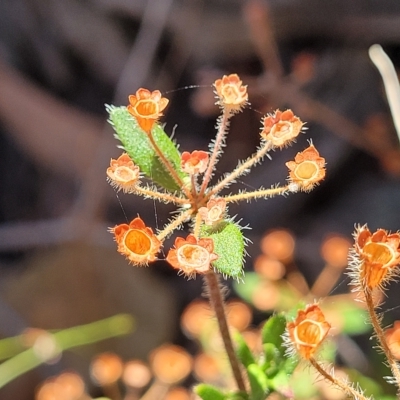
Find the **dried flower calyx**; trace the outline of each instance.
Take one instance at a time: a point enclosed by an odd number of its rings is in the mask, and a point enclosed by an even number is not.
[[[289,182],[296,185],[300,190],[309,191],[325,177],[326,170],[325,169],[325,159],[319,155],[319,153],[315,147],[311,144],[308,148],[301,152],[297,153],[294,161],[287,162],[286,165],[289,169]]]
[[[114,234],[115,241],[118,243],[118,252],[126,256],[127,259],[137,266],[147,265],[148,263],[156,260],[156,255],[162,246],[160,241],[153,232],[151,228],[147,227],[141,218],[137,217],[128,224],[120,224],[109,230]]]
[[[124,152],[117,160],[111,159],[110,163],[110,167],[107,168],[107,179],[114,188],[118,190],[122,190],[128,193],[133,191],[134,187],[138,184],[140,176],[140,172],[139,167],[135,165],[130,157]]]
[[[209,200],[206,207],[202,207],[197,211],[205,224],[211,226],[221,222],[224,218],[226,210],[226,202],[224,198],[214,198]]]
[[[263,128],[260,135],[266,140],[271,142],[273,146],[281,148],[293,142],[302,130],[304,123],[297,117],[293,114],[292,110],[289,109],[285,111],[276,110],[273,114],[267,115],[263,120]]]
[[[247,86],[242,85],[242,82],[237,74],[231,74],[229,75],[224,75],[222,79],[217,79],[214,84],[216,94],[218,99],[217,103],[220,107],[229,111],[238,112],[248,103],[248,99]]]
[[[317,349],[327,335],[331,327],[317,303],[306,307],[306,309],[299,311],[295,320],[287,324],[288,339],[287,340],[289,348],[293,349],[302,357],[306,359],[313,357]]]
[[[183,152],[181,156],[181,167],[183,171],[191,175],[193,175],[205,172],[208,164],[209,158],[208,153],[201,151],[196,150],[191,153],[187,152]]]
[[[379,229],[372,234],[365,224],[363,227],[358,227],[354,235],[355,240],[354,249],[354,258],[351,266],[353,271],[351,275],[359,274],[359,282],[369,289],[380,287],[390,279],[395,271],[395,267],[400,263],[400,233],[397,232],[392,234],[383,229]]]
[[[145,132],[150,133],[154,123],[163,115],[162,112],[165,109],[169,102],[167,98],[162,97],[161,93],[158,89],[152,92],[147,89],[141,88],[136,91],[136,95],[129,95],[129,101],[130,103],[127,108],[130,114],[135,117],[139,125]]]
[[[175,243],[175,248],[170,250],[166,259],[172,266],[172,267],[180,270],[185,274],[190,277],[194,276],[197,273],[206,273],[210,268],[211,263],[219,257],[213,252],[214,248],[213,240],[209,238],[196,239],[194,235],[189,234],[186,239],[179,237],[176,238]]]

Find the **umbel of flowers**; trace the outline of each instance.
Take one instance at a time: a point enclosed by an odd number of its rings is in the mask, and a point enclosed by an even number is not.
[[[115,189],[165,203],[173,203],[178,208],[167,225],[158,231],[153,231],[139,215],[128,224],[120,224],[110,229],[117,244],[117,250],[136,266],[145,266],[159,258],[159,254],[165,239],[185,224],[191,228],[187,237],[177,236],[173,247],[165,250],[167,263],[190,279],[200,274],[204,276],[208,295],[215,312],[221,334],[236,383],[240,392],[246,392],[246,386],[237,360],[227,324],[218,274],[239,279],[243,276],[243,262],[246,241],[242,233],[242,228],[229,215],[229,204],[233,202],[248,201],[303,191],[309,191],[325,177],[325,162],[311,142],[307,148],[286,164],[289,170],[287,182],[251,191],[244,190],[238,193],[226,194],[222,192],[239,178],[249,173],[253,167],[260,164],[271,150],[282,149],[294,141],[303,130],[304,123],[289,110],[276,110],[261,119],[260,143],[254,154],[245,160],[239,161],[236,167],[215,182],[213,178],[217,164],[223,152],[231,118],[249,104],[247,88],[235,73],[216,80],[213,85],[217,103],[221,112],[216,125],[216,137],[210,144],[208,150],[196,149],[180,153],[158,122],[169,102],[158,90],[137,89],[136,94],[129,96],[129,105],[125,107],[108,106],[109,122],[113,125],[117,139],[121,142],[124,153],[116,160],[112,159],[107,170],[107,179]],[[297,336],[301,337],[304,327],[297,331]]]
[[[245,242],[239,226],[228,216],[228,203],[267,197],[299,191],[309,191],[325,177],[325,161],[310,141],[310,146],[286,164],[289,169],[288,182],[284,185],[276,185],[268,189],[263,188],[250,192],[244,191],[237,194],[221,195],[222,191],[230,186],[237,178],[248,173],[250,169],[263,160],[270,150],[283,148],[292,142],[302,131],[304,124],[291,110],[282,111],[277,110],[263,118],[260,136],[260,145],[256,152],[246,160],[239,162],[234,170],[225,174],[217,183],[211,184],[215,168],[224,147],[230,118],[249,104],[247,88],[235,73],[217,80],[214,84],[216,103],[222,111],[217,123],[217,134],[208,151],[201,150],[185,151],[181,154],[159,125],[158,121],[169,101],[157,90],[152,92],[142,88],[129,97],[129,105],[125,107],[108,107],[111,122],[125,151],[117,160],[112,159],[107,170],[108,181],[115,189],[168,203],[176,204],[179,212],[163,229],[156,233],[138,216],[129,224],[118,225],[111,229],[120,252],[134,265],[143,266],[155,260],[165,238],[187,222],[192,222],[193,229],[189,238],[177,237],[173,250],[169,250],[166,260],[188,277],[193,277],[197,274],[205,274],[214,269],[224,275],[237,278],[241,276]]]

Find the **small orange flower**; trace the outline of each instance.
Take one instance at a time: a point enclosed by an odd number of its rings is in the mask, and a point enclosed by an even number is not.
[[[288,340],[290,343],[301,356],[306,359],[310,359],[315,353],[318,347],[326,337],[331,326],[326,320],[325,317],[317,303],[306,307],[306,309],[298,312],[296,320],[287,324],[287,329],[289,337]]]
[[[300,133],[304,124],[300,119],[293,114],[292,110],[289,109],[283,112],[278,109],[272,114],[266,116],[263,120],[263,128],[260,135],[266,140],[271,142],[274,147],[279,147],[281,148],[291,143]]]
[[[127,259],[137,266],[147,265],[148,263],[156,260],[156,255],[161,246],[161,242],[153,233],[152,229],[146,226],[141,218],[137,217],[130,222],[130,224],[120,224],[109,230],[113,233],[118,246],[118,252],[126,256]]]
[[[171,264],[173,268],[179,269],[188,276],[191,277],[197,273],[206,273],[210,268],[211,263],[219,257],[213,253],[214,246],[212,238],[204,238],[197,240],[194,235],[189,234],[186,239],[179,237],[176,238],[175,243],[175,248],[170,250],[167,256],[166,260]]]
[[[218,100],[216,104],[220,105],[221,108],[225,108],[229,111],[238,112],[247,104],[248,100],[247,86],[243,86],[242,82],[237,74],[232,74],[228,76],[224,75],[222,79],[217,79],[214,84]]]
[[[354,236],[355,238],[354,252],[359,258],[361,262],[359,269],[359,281],[369,289],[380,287],[389,279],[393,276],[394,269],[400,262],[400,233],[389,234],[385,229],[378,229],[374,234],[370,232],[366,225],[362,226],[357,229]],[[353,275],[358,272],[353,267]]]
[[[111,159],[110,163],[110,167],[107,168],[107,179],[114,188],[118,190],[122,190],[125,192],[131,192],[138,183],[140,175],[139,167],[133,163],[133,162],[127,153],[123,153],[117,160]]]
[[[162,111],[167,107],[169,101],[167,98],[163,98],[160,91],[156,90],[152,92],[147,89],[141,88],[136,91],[136,95],[129,95],[129,101],[130,103],[127,108],[130,114],[135,117],[139,125],[146,133],[150,133],[153,125],[162,115]]]
[[[197,211],[206,225],[213,225],[219,223],[224,217],[226,209],[226,203],[225,199],[221,198],[215,198],[208,201],[207,207],[202,207]]]
[[[312,144],[302,152],[297,153],[294,161],[287,162],[286,165],[289,169],[289,181],[302,191],[309,191],[325,177],[325,159],[319,156],[319,154],[315,147]]]
[[[393,356],[398,360],[400,360],[400,321],[395,321],[393,327],[385,330],[385,338],[388,345]]]
[[[206,152],[196,150],[191,153],[187,152],[183,152],[181,156],[181,167],[183,171],[187,173],[192,175],[205,172],[208,164],[209,157]]]

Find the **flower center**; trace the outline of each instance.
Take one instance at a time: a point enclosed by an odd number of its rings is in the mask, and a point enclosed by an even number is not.
[[[209,210],[208,215],[208,217],[210,220],[215,222],[216,221],[221,218],[221,209],[219,207],[215,206],[214,206]]]
[[[227,86],[223,88],[223,96],[225,97],[225,101],[229,102],[233,102],[237,101],[238,97],[238,92],[235,86],[229,85],[227,85]]]
[[[124,241],[127,248],[133,253],[140,255],[146,255],[151,249],[151,240],[149,236],[142,231],[135,229],[130,229],[126,235]]]
[[[178,249],[177,254],[178,260],[180,264],[188,268],[192,268],[194,269],[202,267],[208,265],[210,256],[208,251],[204,248],[198,245],[186,244]]]
[[[304,180],[308,180],[312,179],[318,175],[318,171],[319,171],[318,167],[314,162],[310,161],[304,161],[297,166],[294,172],[295,176],[299,179]]]
[[[393,253],[390,247],[384,244],[380,243],[372,243],[374,242],[366,244],[363,248],[363,253],[367,255],[368,259],[370,262],[382,264],[382,268],[393,260]]]
[[[154,101],[150,100],[142,100],[137,103],[136,108],[137,112],[144,117],[152,116],[158,112],[158,108],[156,103]]]
[[[321,342],[322,330],[320,326],[317,322],[309,320],[305,320],[296,327],[295,332],[296,337],[300,343],[296,343],[309,346],[315,347]]]
[[[115,177],[119,179],[121,181],[128,182],[137,179],[137,176],[135,172],[131,169],[125,166],[119,166],[121,167],[117,167],[114,173]]]
[[[276,138],[281,138],[287,135],[290,135],[292,131],[292,124],[289,122],[285,121],[282,121],[275,123],[271,130],[271,134]]]

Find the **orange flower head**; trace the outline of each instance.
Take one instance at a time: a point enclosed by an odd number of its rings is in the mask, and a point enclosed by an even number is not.
[[[189,234],[186,239],[179,237],[175,239],[175,248],[170,250],[167,256],[166,260],[171,264],[173,268],[181,270],[186,275],[190,278],[194,276],[197,273],[206,273],[210,268],[211,263],[219,257],[213,253],[214,246],[213,239],[209,238],[196,239],[194,235]]]
[[[135,186],[139,183],[140,173],[139,167],[133,163],[133,162],[127,153],[123,153],[117,160],[111,159],[110,163],[110,167],[107,168],[107,179],[114,188],[118,190],[122,190],[125,192],[132,192]]]
[[[398,360],[400,360],[400,321],[395,321],[393,327],[385,330],[385,338],[391,352],[394,357]]]
[[[369,289],[380,288],[398,271],[394,268],[400,263],[400,233],[397,232],[392,234],[383,229],[379,229],[373,233],[370,232],[366,225],[357,228],[354,235],[355,241],[354,250],[352,254],[353,258],[350,266],[352,270],[351,274],[356,284],[359,283],[364,287]]]
[[[222,221],[225,215],[226,207],[226,203],[225,199],[221,198],[214,198],[209,200],[206,207],[201,207],[198,212],[205,224],[210,226],[215,225]]]
[[[331,327],[331,326],[326,320],[320,308],[317,304],[306,306],[306,309],[298,312],[297,317],[294,321],[287,324],[287,330],[288,336],[286,340],[288,347],[298,352],[300,356],[306,359],[310,359],[315,353],[318,347],[326,337]]]
[[[183,152],[181,156],[181,167],[183,171],[191,175],[205,172],[208,164],[209,158],[208,153],[201,151],[196,150],[191,153],[187,152]]]
[[[127,259],[137,266],[147,265],[148,263],[156,260],[156,256],[162,244],[153,232],[152,229],[146,226],[141,218],[137,217],[128,224],[120,224],[109,230],[114,234],[115,241],[118,243],[118,252],[126,256]]]
[[[136,91],[136,95],[129,95],[129,101],[130,103],[127,108],[130,114],[135,117],[139,125],[146,133],[150,133],[154,123],[163,115],[162,112],[167,106],[169,101],[167,98],[163,98],[160,91],[156,90],[152,92],[147,89],[141,88]]]
[[[312,144],[302,152],[297,153],[294,161],[287,162],[286,165],[289,169],[289,183],[298,190],[309,191],[325,177],[326,170],[325,169],[325,159],[319,156],[319,153]]]
[[[290,109],[282,112],[278,108],[274,113],[266,116],[262,119],[263,127],[260,135],[266,140],[271,142],[273,146],[281,148],[286,146],[293,142],[302,130],[304,123],[297,117],[293,113]]]
[[[217,96],[217,103],[221,108],[226,109],[233,112],[238,112],[248,103],[248,99],[247,86],[243,86],[242,82],[237,74],[232,74],[228,76],[224,75],[222,79],[218,79],[214,82],[215,92]]]

